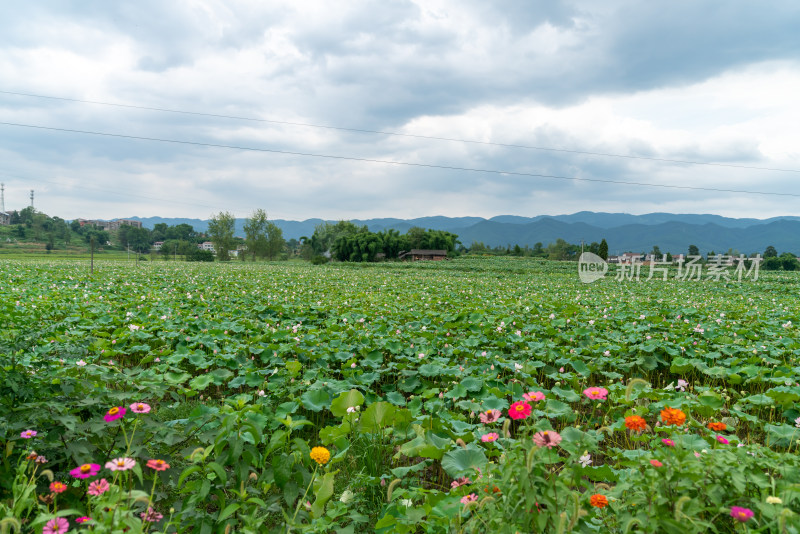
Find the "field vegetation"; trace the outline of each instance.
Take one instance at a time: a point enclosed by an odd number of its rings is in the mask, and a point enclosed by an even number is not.
[[[798,280],[796,272],[763,273],[757,281],[616,281],[611,275],[590,285],[580,284],[575,263],[513,257],[461,258],[445,262],[372,264],[120,262],[98,261],[90,278],[86,261],[1,261],[0,266],[0,365],[0,529],[4,532],[285,532],[553,532],[800,532],[800,362]]]

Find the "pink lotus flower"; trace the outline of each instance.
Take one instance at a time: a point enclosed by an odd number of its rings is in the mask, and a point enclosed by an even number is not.
[[[586,388],[583,392],[589,399],[596,400],[606,400],[608,394],[608,390],[604,388],[600,387],[594,387],[590,388]]]
[[[534,442],[537,446],[551,448],[557,445],[562,441],[562,437],[558,433],[554,431],[542,431],[534,434],[533,439]]]
[[[474,502],[477,502],[478,498],[476,494],[472,493],[470,494],[465,496],[460,499],[462,500],[460,500],[462,504],[467,505]]]
[[[42,534],[63,534],[67,532],[69,528],[69,524],[66,518],[61,517],[57,517],[48,521],[45,525],[43,529]]]
[[[135,413],[145,414],[150,412],[151,408],[148,404],[144,403],[135,403],[130,406],[131,411]]]
[[[110,486],[106,479],[102,479],[91,482],[86,492],[90,495],[94,496],[98,496],[104,493],[110,489]]]
[[[105,422],[111,422],[121,418],[125,415],[126,411],[125,407],[112,407],[107,413],[104,417]]]
[[[733,506],[731,508],[730,515],[735,519],[740,522],[745,522],[752,518],[754,513],[751,509],[741,507]]]
[[[122,457],[110,461],[105,464],[106,468],[112,471],[125,471],[133,468],[137,464],[132,458]]]
[[[83,479],[95,476],[102,467],[98,464],[87,463],[75,468],[69,472],[74,477],[79,479]]]
[[[482,423],[487,424],[496,422],[500,418],[502,414],[500,410],[490,409],[480,414],[479,417]]]
[[[481,439],[482,442],[492,442],[496,441],[499,437],[500,436],[496,433],[489,433],[482,436]]]
[[[717,441],[722,444],[729,444],[729,440],[724,437],[720,435],[717,435],[716,438]]]
[[[523,399],[530,402],[537,402],[545,400],[545,396],[542,392],[538,391],[533,391],[528,393],[523,394]]]
[[[37,431],[33,430],[26,430],[20,433],[20,437],[24,439],[30,439],[36,436],[37,435]]]

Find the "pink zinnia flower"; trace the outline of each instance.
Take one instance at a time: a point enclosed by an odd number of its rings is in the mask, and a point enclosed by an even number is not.
[[[51,483],[49,487],[51,492],[56,493],[61,493],[65,491],[66,491],[67,487],[64,483],[57,481],[55,481]]]
[[[563,439],[557,432],[553,431],[542,431],[534,434],[533,439],[534,442],[537,446],[551,448],[557,445]]]
[[[664,465],[659,461],[654,459],[652,460],[650,460],[650,464],[654,466],[655,467],[660,467]]]
[[[477,495],[473,493],[470,494],[465,496],[460,499],[461,503],[465,505],[470,504],[468,503],[476,502],[478,499]]]
[[[489,424],[495,422],[500,418],[502,414],[499,410],[491,409],[484,412],[480,413],[479,417],[482,423]]]
[[[545,400],[545,395],[539,391],[533,391],[528,393],[523,394],[523,399],[530,402],[537,402]]]
[[[27,430],[20,433],[20,437],[24,439],[30,439],[36,436],[37,435],[37,431],[33,430]]]
[[[717,435],[716,438],[717,441],[722,444],[729,444],[729,440],[728,440],[724,437],[720,435]]]
[[[151,507],[149,507],[146,513],[144,512],[140,513],[140,517],[146,522],[156,522],[162,519],[164,516]]]
[[[148,404],[144,403],[135,403],[129,406],[132,412],[137,413],[145,414],[150,412],[151,408]]]
[[[82,516],[84,517],[79,517],[75,519],[76,523],[80,523],[79,524],[92,520],[92,518],[87,516]]]
[[[512,404],[509,409],[509,417],[516,420],[520,419],[524,419],[528,417],[531,413],[532,409],[530,405],[523,401],[519,401]]]
[[[668,438],[664,438],[661,442],[667,446],[671,447],[675,446],[675,444],[673,440]]]
[[[608,390],[604,388],[600,387],[594,387],[590,388],[586,388],[583,392],[589,399],[596,400],[605,400],[608,394]]]
[[[460,486],[470,484],[472,483],[470,479],[467,477],[461,477],[451,482],[451,488],[454,489]]]
[[[105,464],[106,468],[112,471],[123,471],[131,469],[137,464],[132,458],[122,457],[110,461]]]
[[[496,433],[489,433],[482,436],[481,439],[482,442],[491,442],[496,441],[499,437],[500,436]]]
[[[75,468],[70,471],[70,475],[76,478],[83,479],[88,478],[94,476],[98,473],[101,468],[102,467],[98,464],[87,463]]]
[[[66,518],[60,517],[52,519],[46,523],[43,529],[42,534],[62,534],[66,533],[69,528],[69,524]]]
[[[98,496],[104,493],[110,489],[110,485],[105,478],[99,480],[93,481],[89,486],[87,490],[87,494],[94,496]]]
[[[736,506],[731,507],[730,515],[735,519],[740,522],[745,522],[749,520],[755,513],[750,509]]]
[[[163,471],[171,467],[164,460],[158,459],[152,459],[147,462],[146,466],[157,471]]]
[[[104,417],[105,422],[111,422],[121,418],[125,415],[126,411],[125,407],[112,407],[107,413]]]

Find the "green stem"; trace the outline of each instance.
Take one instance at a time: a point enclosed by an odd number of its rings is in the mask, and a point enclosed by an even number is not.
[[[305,501],[307,495],[315,478],[317,470],[319,466],[317,464],[313,473],[310,481],[301,500],[299,501],[292,519],[293,524],[301,506]]]

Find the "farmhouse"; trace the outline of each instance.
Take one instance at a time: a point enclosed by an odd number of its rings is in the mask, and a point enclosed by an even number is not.
[[[417,261],[424,260],[439,261],[447,259],[447,250],[417,249],[412,249],[412,250],[400,253],[397,259],[404,260]]]

